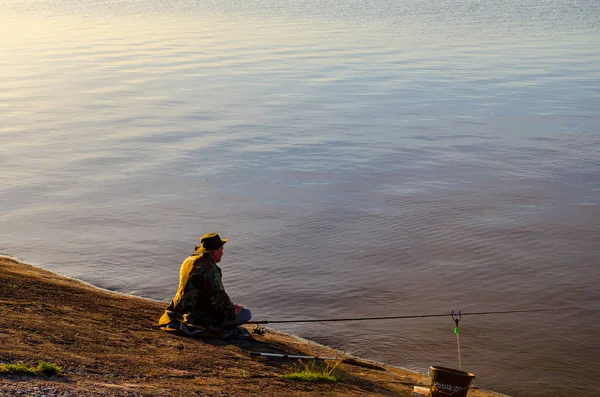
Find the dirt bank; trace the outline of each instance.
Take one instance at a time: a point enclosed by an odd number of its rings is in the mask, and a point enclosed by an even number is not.
[[[40,377],[0,374],[0,396],[26,395],[65,396],[255,396],[310,396],[321,395],[347,397],[352,396],[411,396],[413,385],[429,385],[429,378],[396,368],[360,360],[343,362],[338,366],[344,377],[344,382],[319,384],[282,380],[279,375],[291,372],[297,363],[289,360],[249,356],[250,351],[342,357],[340,352],[275,332],[269,332],[263,336],[255,335],[255,340],[189,339],[168,334],[152,327],[164,309],[164,303],[106,291],[11,259],[0,258],[0,364],[14,363],[37,364],[41,359],[63,367],[63,375],[58,377]],[[472,390],[469,397],[500,396],[491,392]]]

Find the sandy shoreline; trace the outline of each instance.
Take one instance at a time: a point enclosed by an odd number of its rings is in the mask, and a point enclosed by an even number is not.
[[[3,320],[0,324],[0,364],[21,362],[32,366],[42,359],[60,365],[65,372],[62,376],[49,378],[9,375],[0,375],[0,396],[27,395],[66,396],[180,396],[187,395],[226,396],[312,396],[316,395],[339,396],[410,396],[414,385],[429,386],[429,378],[406,370],[364,360],[349,358],[338,366],[344,377],[344,382],[320,384],[288,381],[279,378],[282,374],[292,372],[298,361],[249,356],[249,351],[344,358],[344,353],[293,336],[269,330],[265,336],[254,335],[254,340],[222,340],[185,338],[171,335],[152,327],[164,309],[164,302],[106,290],[22,262],[13,258],[0,256],[0,314]],[[469,397],[501,396],[495,393],[481,390],[470,390]]]

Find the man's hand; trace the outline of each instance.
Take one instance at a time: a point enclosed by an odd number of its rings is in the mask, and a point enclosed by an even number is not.
[[[236,317],[244,308],[242,305],[234,304],[234,309]]]

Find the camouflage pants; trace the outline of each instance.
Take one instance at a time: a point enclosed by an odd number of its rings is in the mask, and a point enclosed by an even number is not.
[[[223,324],[223,325],[225,329],[230,328],[234,328],[238,326],[246,323],[250,321],[252,317],[251,311],[249,309],[245,308],[244,307],[237,315],[234,321],[228,321]]]

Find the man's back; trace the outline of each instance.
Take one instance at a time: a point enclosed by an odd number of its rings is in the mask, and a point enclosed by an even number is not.
[[[226,293],[222,281],[221,270],[207,255],[195,253],[184,260],[181,266],[179,287],[177,292],[159,323],[164,324],[174,321],[204,327],[219,328],[228,320],[233,321],[235,317],[234,306]]]
[[[173,325],[176,329],[180,324],[197,326],[210,329],[220,329],[240,325],[249,322],[252,316],[250,310],[240,305],[234,305],[225,291],[222,281],[222,271],[217,265],[221,260],[224,250],[223,246],[229,239],[223,239],[216,233],[208,233],[200,238],[201,245],[196,246],[195,252],[184,260],[180,268],[180,279],[177,293],[159,320],[159,325]]]

